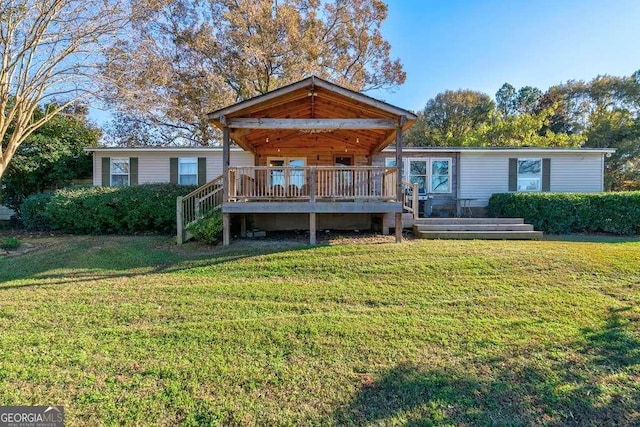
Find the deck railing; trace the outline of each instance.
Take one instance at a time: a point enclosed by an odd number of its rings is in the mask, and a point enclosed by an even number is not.
[[[388,201],[397,199],[396,186],[397,167],[359,166],[355,167],[343,166],[335,167],[329,166],[278,167],[256,166],[258,167],[229,167],[229,202],[241,202],[263,200],[304,200],[313,202],[319,199],[324,200],[365,200]]]
[[[221,209],[223,198],[223,187],[222,176],[220,176],[200,187],[183,197],[177,197],[177,231],[178,245],[190,238],[189,234],[187,231],[187,226],[205,214],[215,210]]]
[[[402,180],[403,192],[403,210],[407,212],[412,213],[414,219],[417,219],[419,216],[419,203],[418,194],[419,188],[418,184],[413,184]]]
[[[327,201],[397,201],[397,168],[368,166],[348,167],[311,166],[305,167],[259,167],[229,167],[229,187],[228,198],[229,202],[273,201],[300,200],[314,202],[318,200]],[[179,245],[191,237],[186,227],[209,212],[221,209],[224,195],[222,175],[209,182],[183,197],[177,197],[177,237]],[[402,181],[402,202],[404,211],[412,213],[416,218],[418,214],[418,185]]]

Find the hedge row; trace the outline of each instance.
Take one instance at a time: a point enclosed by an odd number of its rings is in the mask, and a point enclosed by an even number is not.
[[[488,215],[494,217],[523,217],[527,223],[532,224],[538,230],[554,234],[562,234],[576,232],[601,232],[624,235],[640,234],[640,191],[630,192],[578,194],[572,193],[513,193],[495,194],[490,198],[487,210]]]
[[[50,195],[35,195],[26,199],[21,209],[22,221],[26,229],[56,229],[71,233],[86,234],[128,234],[141,232],[176,233],[176,197],[184,195],[196,188],[166,184],[146,184],[129,187],[90,187],[66,189],[60,190]]]

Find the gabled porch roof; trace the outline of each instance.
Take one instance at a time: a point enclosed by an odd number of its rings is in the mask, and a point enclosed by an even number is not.
[[[311,76],[300,81],[264,94],[213,112],[208,115],[212,124],[221,129],[228,128],[230,137],[242,148],[255,153],[261,149],[278,148],[312,148],[321,143],[328,143],[355,151],[365,151],[372,155],[379,152],[396,139],[397,130],[400,126],[404,130],[410,127],[417,118],[414,113],[336,85],[315,76]]]

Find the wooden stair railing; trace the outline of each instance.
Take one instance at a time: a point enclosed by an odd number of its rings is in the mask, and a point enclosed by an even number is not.
[[[403,191],[403,201],[402,199],[403,207],[403,211],[408,212],[413,214],[413,218],[417,219],[419,216],[418,185],[410,183],[406,181],[402,181]]]
[[[215,210],[221,209],[223,200],[223,186],[222,175],[210,181],[188,194],[182,197],[177,197],[177,243],[180,245],[188,240],[192,237],[187,230],[187,226],[196,221],[205,214]]]

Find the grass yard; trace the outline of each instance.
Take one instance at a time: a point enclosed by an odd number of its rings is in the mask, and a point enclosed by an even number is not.
[[[206,248],[191,244],[179,250],[163,237],[43,237],[33,242],[47,247],[15,258],[0,258],[0,405],[33,404],[64,404],[67,425],[276,425],[640,425],[640,241],[617,239],[518,242],[452,241],[408,241],[402,244],[341,244],[310,247],[293,244],[236,243],[228,248]]]

